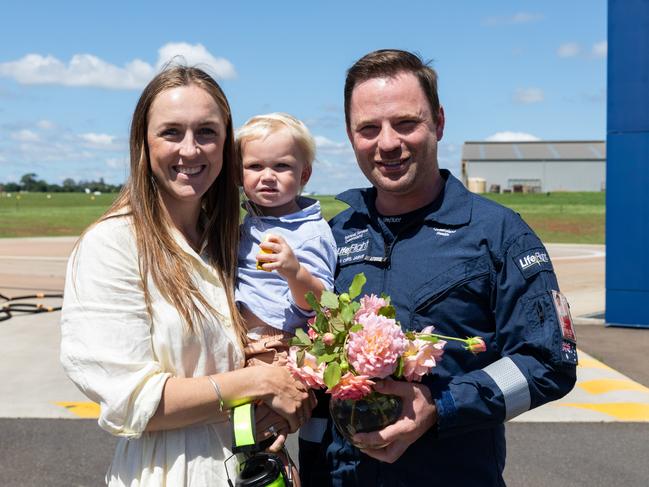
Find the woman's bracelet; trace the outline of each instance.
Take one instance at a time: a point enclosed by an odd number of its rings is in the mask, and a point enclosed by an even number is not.
[[[210,381],[216,393],[219,404],[219,412],[223,412],[224,408],[224,404],[221,392],[219,387],[216,381],[209,375],[207,375],[208,380]]]

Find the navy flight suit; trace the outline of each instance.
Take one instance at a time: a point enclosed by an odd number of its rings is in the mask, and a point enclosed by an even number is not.
[[[379,462],[363,454],[343,439],[332,426],[325,436],[328,479],[334,486],[504,486],[502,477],[506,453],[503,422],[526,411],[564,396],[575,384],[577,356],[571,325],[562,329],[561,321],[569,318],[557,311],[558,283],[546,250],[540,240],[515,212],[467,191],[457,179],[444,169],[441,176],[446,180],[442,193],[431,205],[399,217],[381,217],[374,208],[376,189],[350,190],[338,196],[349,208],[330,221],[339,252],[335,291],[345,292],[356,273],[363,272],[368,279],[362,293],[389,294],[396,309],[397,318],[404,329],[416,331],[433,324],[437,333],[460,337],[483,336],[488,351],[474,356],[457,343],[449,342],[442,360],[422,382],[430,388],[438,413],[438,424],[422,436],[393,464]]]

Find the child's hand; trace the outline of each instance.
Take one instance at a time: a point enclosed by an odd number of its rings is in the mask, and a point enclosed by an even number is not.
[[[283,277],[288,280],[295,278],[300,268],[300,265],[291,248],[281,236],[268,234],[259,247],[263,250],[257,256],[258,265],[265,271],[271,271],[275,270]]]

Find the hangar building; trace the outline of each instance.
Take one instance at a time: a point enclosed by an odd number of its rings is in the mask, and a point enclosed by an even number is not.
[[[462,151],[462,178],[465,185],[474,192],[541,192],[564,191],[604,191],[606,187],[606,147],[604,141],[544,141],[522,142],[501,142],[472,141],[464,143]]]

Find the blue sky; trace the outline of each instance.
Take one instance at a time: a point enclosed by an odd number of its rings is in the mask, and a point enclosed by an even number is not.
[[[40,178],[59,183],[69,176],[77,180],[104,177],[107,182],[123,182],[127,173],[127,142],[130,117],[142,87],[168,57],[181,52],[190,63],[209,63],[232,104],[235,127],[257,113],[286,111],[306,121],[318,143],[318,161],[306,190],[329,194],[366,183],[358,169],[345,134],[342,91],[346,69],[363,54],[382,47],[418,51],[439,73],[440,99],[446,110],[446,128],[439,155],[440,165],[458,174],[463,141],[471,140],[535,139],[605,139],[606,124],[606,2],[602,0],[491,1],[363,1],[191,2],[97,2],[55,1],[12,2],[3,6],[0,36],[0,182],[16,181],[27,172],[36,172]]]

